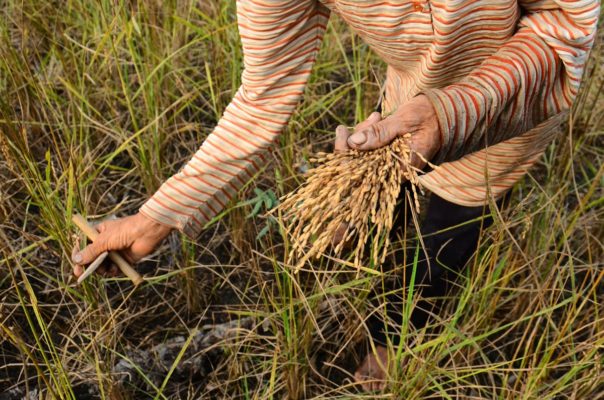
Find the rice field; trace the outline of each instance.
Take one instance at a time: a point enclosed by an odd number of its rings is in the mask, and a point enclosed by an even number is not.
[[[530,174],[514,187],[509,206],[502,213],[493,208],[494,225],[483,232],[479,250],[464,270],[444,312],[420,330],[411,329],[405,317],[398,328],[405,340],[387,347],[393,361],[384,392],[366,393],[353,383],[352,374],[371,346],[367,340],[366,318],[383,310],[383,298],[375,292],[404,265],[385,271],[370,264],[356,268],[343,253],[313,260],[313,268],[298,270],[291,262],[292,246],[277,208],[279,200],[301,184],[315,152],[331,151],[336,125],[354,126],[375,110],[386,66],[339,20],[333,16],[305,95],[266,166],[209,225],[195,242],[174,232],[153,255],[136,266],[147,280],[136,289],[126,278],[91,277],[78,287],[71,272],[70,256],[77,230],[70,218],[79,212],[91,220],[133,214],[153,192],[185,163],[210,132],[239,86],[242,58],[232,1],[0,0],[0,399],[399,399],[604,399],[604,54],[601,41],[594,47],[581,92],[563,131]],[[400,229],[387,254],[421,248],[421,238],[411,224]],[[417,301],[417,293],[410,287],[400,289],[405,300],[401,312],[407,316]]]

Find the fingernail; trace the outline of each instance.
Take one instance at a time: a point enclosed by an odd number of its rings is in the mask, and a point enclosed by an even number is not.
[[[76,253],[72,258],[75,263],[81,263],[83,259],[81,253]]]
[[[359,132],[354,134],[349,138],[352,143],[356,145],[361,145],[366,142],[367,138],[366,134],[363,132]]]

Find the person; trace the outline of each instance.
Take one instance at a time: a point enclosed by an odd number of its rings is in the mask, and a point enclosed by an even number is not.
[[[265,153],[278,138],[302,96],[318,52],[331,13],[339,15],[387,64],[382,114],[375,112],[351,131],[337,127],[335,150],[356,149],[363,151],[383,147],[399,135],[411,132],[411,148],[440,167],[421,176],[421,184],[432,193],[432,203],[428,208],[430,232],[475,215],[490,199],[499,200],[531,167],[551,141],[578,91],[582,74],[594,40],[600,5],[596,0],[241,0],[237,1],[237,22],[244,54],[242,83],[217,125],[188,163],[144,203],[137,214],[99,224],[100,238],[73,256],[76,276],[104,250],[121,250],[133,263],[151,253],[172,229],[194,238],[266,161]],[[452,255],[444,258],[459,267],[476,248],[479,229],[457,231],[457,238],[432,242],[429,257],[436,257],[446,245]],[[380,388],[370,380],[383,377],[384,371],[376,366],[387,364],[385,348],[379,346],[376,354],[369,354],[354,376],[368,389]],[[421,168],[421,159],[413,161]]]

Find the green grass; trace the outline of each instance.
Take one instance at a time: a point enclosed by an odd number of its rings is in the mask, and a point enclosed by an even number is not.
[[[94,217],[131,214],[188,159],[216,123],[239,84],[242,61],[232,2],[154,1],[90,1],[5,0],[0,13],[0,397],[29,392],[38,398],[82,399],[287,398],[382,398],[604,399],[604,309],[604,149],[604,56],[600,45],[594,50],[582,90],[564,133],[549,148],[537,167],[513,189],[511,205],[482,236],[480,249],[459,280],[459,291],[448,303],[447,310],[424,329],[415,331],[403,323],[406,341],[389,349],[396,361],[384,394],[364,394],[351,383],[351,374],[365,352],[365,319],[374,310],[368,301],[371,287],[379,287],[387,275],[367,269],[360,273],[337,260],[322,259],[313,269],[296,275],[283,262],[289,245],[256,204],[271,191],[280,197],[301,182],[300,163],[314,150],[327,149],[337,124],[351,125],[367,117],[377,102],[385,66],[339,20],[332,18],[320,56],[303,100],[284,133],[272,163],[251,182],[196,242],[174,234],[139,269],[150,279],[135,291],[127,280],[94,278],[82,286],[75,286],[69,261],[75,230],[69,219],[75,211]],[[140,366],[139,385],[120,385],[111,368],[135,349],[145,350],[176,336],[184,339],[176,362],[154,377]],[[186,363],[193,334],[211,324],[251,316],[255,324],[203,351],[213,366],[202,373],[180,375],[178,365]],[[413,232],[405,230],[395,248],[417,246]],[[418,299],[408,287],[402,311],[407,314]]]

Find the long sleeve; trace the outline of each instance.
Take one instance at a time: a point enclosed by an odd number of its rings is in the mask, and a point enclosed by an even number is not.
[[[175,228],[193,238],[197,236],[205,224],[225,207],[228,202],[265,162],[266,151],[272,146],[286,125],[302,95],[320,46],[329,16],[329,11],[315,0],[238,0],[237,5],[237,19],[244,55],[244,70],[242,74],[242,84],[213,131],[186,165],[176,174],[167,180],[151,198],[141,207],[140,212],[157,221]]]
[[[459,82],[440,89],[431,89],[423,91],[430,99],[436,110],[441,130],[443,146],[436,158],[436,162],[453,161],[467,154],[518,136],[551,117],[569,108],[577,94],[582,74],[595,37],[600,5],[598,0],[519,0],[521,15],[517,31],[507,43]]]

